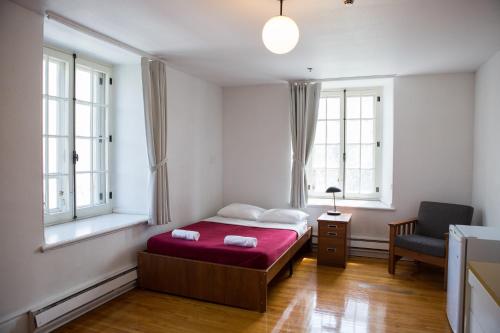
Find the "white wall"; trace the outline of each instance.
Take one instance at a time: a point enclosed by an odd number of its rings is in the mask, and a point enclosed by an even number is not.
[[[38,250],[43,243],[42,208],[42,101],[41,97],[42,81],[42,17],[7,1],[0,1],[0,42],[3,46],[1,54],[0,99],[1,103],[0,126],[0,153],[2,157],[0,164],[0,186],[3,190],[0,198],[0,331],[25,331],[26,317],[23,313],[80,287],[88,285],[102,277],[135,265],[137,251],[144,248],[146,240],[150,235],[185,224],[215,213],[222,203],[222,92],[219,87],[172,69],[168,69],[169,170],[173,223],[165,227],[139,226],[43,253]],[[122,112],[130,117],[130,122],[137,120],[136,127],[129,123],[131,136],[143,126],[139,98],[135,98],[130,106],[126,107],[118,102],[117,116]],[[120,146],[120,140],[132,150],[139,152],[134,158],[142,159],[146,156],[140,152],[141,141],[131,142],[125,131],[117,130],[115,145]],[[119,78],[138,78],[138,68],[125,68],[123,74],[117,73]],[[144,181],[129,182],[129,190],[144,191]],[[117,177],[126,177],[128,170]],[[120,190],[125,191],[127,186],[119,186]],[[125,89],[138,89],[136,85]],[[136,166],[140,168],[141,162],[136,161]]]
[[[498,145],[500,141],[500,52],[497,52],[491,59],[481,66],[476,73],[476,85],[474,129],[474,173],[473,202],[477,210],[476,215],[475,222],[484,224],[483,225],[500,227],[500,155]]]
[[[474,96],[474,75],[470,73],[398,77],[394,81],[394,171],[393,204],[396,210],[390,211],[345,208],[341,210],[353,212],[352,233],[354,237],[382,239],[388,239],[388,222],[416,216],[420,200],[429,200],[470,204],[472,192],[472,148]],[[237,202],[247,202],[267,207],[287,207],[289,198],[290,160],[288,103],[286,85],[272,85],[250,86],[224,89],[224,203]],[[310,220],[314,221],[327,207],[311,207],[306,210],[311,214]]]
[[[113,211],[122,213],[148,214],[148,201],[149,165],[146,146],[145,127],[140,65],[119,65],[113,67],[113,96],[114,106],[112,114],[113,123],[112,164],[113,171],[111,180],[113,193]]]
[[[224,119],[223,124],[224,136],[224,204],[235,202],[249,203],[266,207],[288,207],[290,190],[290,180],[291,152],[288,89],[287,83],[276,85],[267,85],[224,88],[223,93],[223,99]]]

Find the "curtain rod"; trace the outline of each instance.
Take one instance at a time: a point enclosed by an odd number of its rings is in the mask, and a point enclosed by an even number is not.
[[[57,22],[75,30],[116,46],[123,49],[138,55],[149,58],[153,60],[157,60],[166,63],[166,60],[156,56],[150,54],[144,51],[106,35],[69,19],[59,15],[51,11],[47,11],[45,12],[47,19],[56,21]]]
[[[363,80],[376,79],[393,78],[399,75],[395,74],[391,74],[389,75],[377,75],[369,76],[349,77],[331,78],[321,79],[314,80],[319,82],[336,81],[357,80]]]
[[[293,83],[313,83],[324,82],[345,81],[367,80],[381,79],[394,78],[398,76],[397,74],[392,74],[390,75],[378,75],[370,76],[348,77],[333,78],[317,79],[309,79],[293,80],[289,80],[286,82]]]

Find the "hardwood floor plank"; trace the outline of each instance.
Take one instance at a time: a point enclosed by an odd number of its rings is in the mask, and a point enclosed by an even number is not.
[[[294,274],[290,279],[285,274],[279,275],[270,287],[267,313],[260,313],[158,293],[136,289],[129,292],[60,328],[56,332],[108,332],[112,333],[167,332],[352,332],[395,332],[450,332],[445,313],[446,294],[442,287],[442,271],[422,264],[420,268],[410,262],[399,262],[396,276],[388,275],[386,260],[365,258],[350,258],[346,269],[316,265],[316,259],[310,256],[299,259],[294,266]]]

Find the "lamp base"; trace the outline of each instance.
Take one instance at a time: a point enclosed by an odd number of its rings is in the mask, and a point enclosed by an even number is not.
[[[341,212],[339,211],[328,210],[327,213],[327,215],[335,215],[333,216],[341,215]]]

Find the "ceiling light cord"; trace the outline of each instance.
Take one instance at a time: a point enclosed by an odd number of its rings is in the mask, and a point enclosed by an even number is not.
[[[280,0],[280,16],[283,16],[283,0]]]

